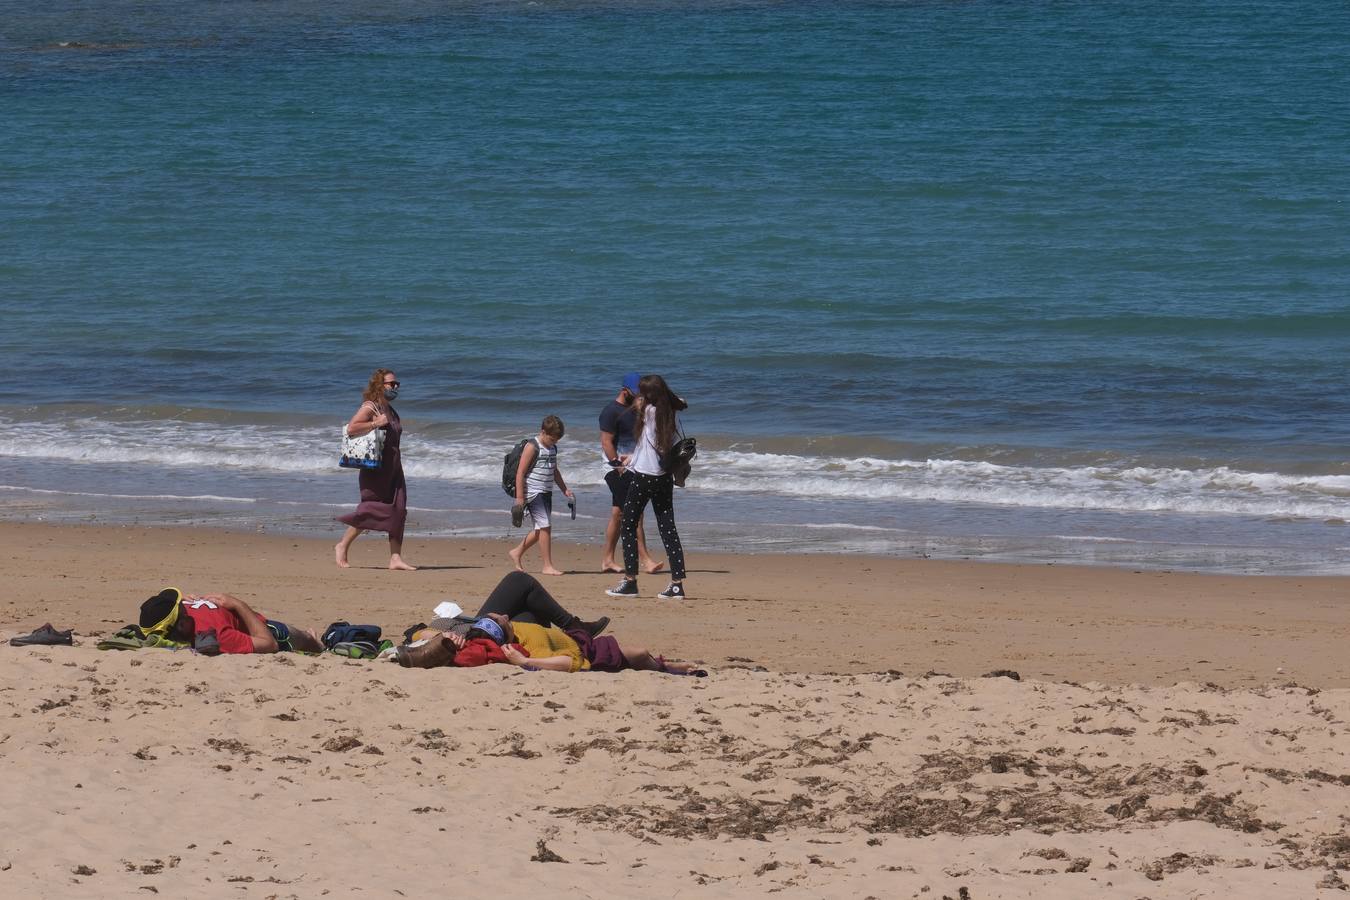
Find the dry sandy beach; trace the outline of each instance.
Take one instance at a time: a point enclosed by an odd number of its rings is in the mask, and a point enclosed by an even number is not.
[[[95,641],[133,618],[140,600],[166,585],[233,592],[278,619],[320,627],[337,618],[376,623],[393,636],[447,597],[471,608],[504,573],[506,542],[410,541],[409,558],[428,567],[416,573],[381,572],[382,542],[358,542],[349,572],[334,568],[329,541],[200,530],[2,525],[0,632],[6,638],[46,622],[77,630],[76,648],[0,648],[0,755],[6,788],[0,811],[0,893],[14,895],[261,897],[489,895],[542,889],[579,896],[1001,897],[1338,897],[1350,879],[1350,579],[1248,578],[847,557],[692,556],[687,603],[607,599],[593,547],[560,547],[559,563],[575,573],[548,583],[565,605],[584,616],[610,614],[620,640],[706,663],[711,677],[556,675],[497,666],[478,670],[405,670],[391,664],[293,656],[204,658],[174,651],[97,652]],[[1016,669],[1022,681],[984,674]]]

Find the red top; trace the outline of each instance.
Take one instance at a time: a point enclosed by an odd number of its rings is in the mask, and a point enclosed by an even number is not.
[[[198,598],[185,598],[182,602],[182,611],[192,619],[196,634],[201,634],[210,629],[215,629],[222,653],[254,653],[253,639],[239,618],[232,612],[222,608],[211,601]],[[265,623],[265,617],[258,616]]]

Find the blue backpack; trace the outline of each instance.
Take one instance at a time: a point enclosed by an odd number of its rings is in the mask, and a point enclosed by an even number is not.
[[[367,642],[378,645],[381,639],[382,631],[379,626],[371,625],[353,625],[345,621],[339,621],[331,624],[325,631],[321,639],[326,649],[331,650],[340,643]]]

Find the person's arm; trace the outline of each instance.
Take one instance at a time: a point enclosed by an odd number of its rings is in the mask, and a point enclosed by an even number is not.
[[[559,467],[555,463],[554,474],[554,479],[555,483],[566,497],[570,499],[574,497],[573,493],[568,489]]]
[[[380,412],[370,403],[364,403],[351,418],[347,426],[347,432],[350,437],[359,437],[388,425],[388,416]]]
[[[617,446],[614,433],[602,430],[600,432],[600,441],[605,459],[611,461],[619,458],[617,450]]]
[[[203,598],[232,613],[241,622],[252,641],[254,653],[275,653],[279,648],[274,636],[267,626],[264,618],[240,599],[231,595],[215,594]]]
[[[573,661],[569,656],[557,656],[541,658],[534,658],[523,655],[514,645],[508,644],[502,647],[503,654],[508,662],[514,665],[552,671],[571,672]]]
[[[523,449],[516,476],[516,491],[515,498],[517,502],[522,504],[526,502],[525,483],[529,472],[538,454],[538,446],[532,441]]]

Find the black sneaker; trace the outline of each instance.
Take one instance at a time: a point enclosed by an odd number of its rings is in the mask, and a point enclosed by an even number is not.
[[[10,644],[14,646],[55,645],[73,645],[73,630],[56,630],[49,622],[29,634],[10,638]]]
[[[618,597],[635,597],[639,596],[637,583],[635,579],[629,579],[625,578],[616,587],[606,590],[607,595]]]
[[[597,636],[603,632],[610,622],[610,618],[605,615],[596,620],[589,622],[578,621],[577,626],[586,631],[592,637]]]
[[[665,589],[656,596],[660,599],[685,599],[686,595],[681,583],[673,582]]]

